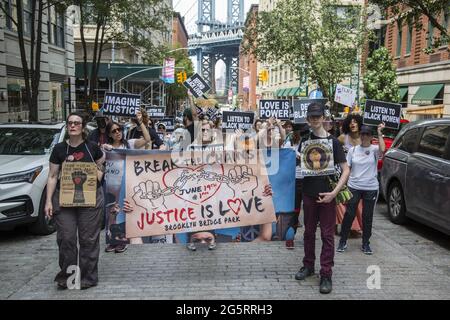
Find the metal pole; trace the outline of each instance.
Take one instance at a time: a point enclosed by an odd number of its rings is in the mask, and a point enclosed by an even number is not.
[[[112,43],[111,54],[112,56],[111,63],[115,63],[115,43],[113,40]],[[113,77],[112,82],[112,92],[115,92],[115,80]]]

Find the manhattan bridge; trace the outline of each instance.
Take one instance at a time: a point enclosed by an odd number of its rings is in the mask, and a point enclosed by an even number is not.
[[[211,85],[211,89],[210,93],[216,93],[215,82],[215,67],[217,62],[221,60],[225,63],[226,69],[226,75],[225,79],[226,89],[233,88],[233,93],[237,92],[239,72],[239,46],[243,37],[244,21],[244,0],[227,0],[227,22],[221,22],[215,19],[215,0],[198,0],[198,8],[197,33],[189,35],[188,45],[189,49],[189,56],[197,56],[197,72]]]

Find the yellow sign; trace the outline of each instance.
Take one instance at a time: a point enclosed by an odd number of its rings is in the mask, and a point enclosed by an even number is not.
[[[64,162],[62,166],[62,170],[60,184],[60,207],[96,207],[97,174],[97,167],[95,163],[77,162]]]
[[[92,111],[98,111],[99,110],[99,106],[97,102],[92,102]]]

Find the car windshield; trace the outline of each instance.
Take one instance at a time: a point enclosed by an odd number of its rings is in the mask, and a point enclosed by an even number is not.
[[[2,127],[0,130],[0,155],[43,155],[50,151],[51,147],[59,141],[60,129],[44,128],[18,128]]]

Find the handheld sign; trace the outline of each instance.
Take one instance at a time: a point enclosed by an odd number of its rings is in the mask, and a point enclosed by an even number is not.
[[[291,109],[289,100],[260,100],[259,105],[259,114],[261,119],[267,119],[271,117],[282,120],[286,120],[290,119],[290,109]]]
[[[75,162],[64,162],[62,166],[60,194],[60,205],[63,207],[96,207],[97,174],[97,167],[95,163]]]
[[[133,94],[113,93],[110,92],[105,94],[104,102],[102,108],[104,114],[107,115],[121,116],[134,117],[140,109],[140,95]]]
[[[165,118],[158,120],[158,122],[156,123],[156,127],[157,129],[159,124],[164,124],[167,132],[173,132],[175,129],[175,119],[172,117],[167,117],[169,118]]]
[[[193,94],[195,98],[198,98],[202,96],[208,92],[211,88],[207,83],[200,75],[196,74],[194,74],[183,83],[184,86]]]
[[[338,84],[336,87],[335,96],[335,102],[337,102],[344,105],[345,106],[351,107],[354,105],[357,95],[357,91],[353,89],[346,87],[342,85]]]
[[[398,129],[400,126],[401,112],[402,104],[391,103],[373,100],[368,99],[365,106],[363,119],[363,123],[367,125],[371,125],[376,126],[382,122],[386,123],[385,124],[386,128]]]
[[[152,118],[164,118],[165,116],[165,112],[166,108],[164,107],[152,106],[148,106],[147,108],[146,106],[146,111],[149,117]]]
[[[240,129],[244,131],[251,129],[254,121],[255,114],[252,112],[241,112],[227,111],[223,111],[222,120],[222,131],[224,132],[228,130],[233,130]]]
[[[293,106],[293,119],[295,124],[307,123],[306,122],[307,112],[308,106],[312,103],[318,103],[324,106],[328,100],[326,99],[304,99],[300,100],[295,100]]]
[[[217,114],[219,110],[218,108],[214,107],[212,108],[208,108],[206,112],[206,114],[211,121],[215,121],[216,117],[217,119]]]

